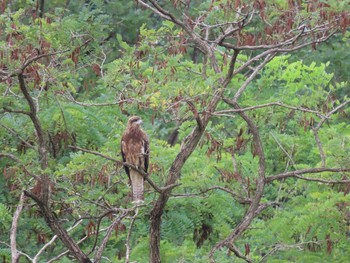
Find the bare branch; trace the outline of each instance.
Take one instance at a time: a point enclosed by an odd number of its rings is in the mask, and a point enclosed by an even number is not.
[[[197,34],[194,31],[188,24],[178,19],[172,14],[160,6],[157,1],[151,0],[148,1],[152,4],[152,6],[146,3],[145,1],[141,0],[137,0],[141,5],[151,10],[155,13],[159,15],[163,18],[167,20],[171,21],[183,29],[192,39],[197,44],[199,49],[206,55],[207,55],[211,66],[212,66],[215,72],[217,73],[221,72],[220,68],[217,63],[213,48],[204,40]]]
[[[331,117],[331,115],[335,113],[339,110],[344,107],[349,103],[350,103],[350,100],[346,100],[348,101],[345,101],[330,111],[324,116],[321,116],[321,119],[316,126],[317,127],[312,127],[313,132],[316,143],[318,147],[321,160],[322,164],[322,167],[326,167],[326,157],[325,153],[323,149],[323,146],[318,134],[319,131],[324,122]]]
[[[111,214],[114,212],[116,212],[112,210],[114,209],[111,209],[105,212],[101,215],[99,217],[97,221],[96,235],[94,243],[90,251],[87,255],[90,255],[95,249],[97,245],[98,238],[100,231],[100,227],[102,219]]]
[[[58,221],[56,216],[49,206],[48,202],[47,200],[43,200],[37,196],[25,190],[24,194],[34,200],[39,207],[42,214],[48,226],[60,239],[68,249],[74,256],[78,261],[86,263],[90,263],[91,261],[84,253],[80,248],[76,242],[69,236],[65,228],[64,229],[59,221]]]
[[[235,103],[241,95],[245,90],[250,83],[256,76],[259,72],[267,63],[271,61],[276,54],[277,53],[269,53],[265,58],[263,62],[259,64],[251,74],[241,86],[232,99]]]
[[[251,263],[253,261],[248,257],[247,257],[241,253],[237,247],[232,243],[228,243],[227,242],[226,247],[230,248],[228,249],[233,252],[237,257],[242,259],[246,261],[247,263]]]
[[[124,218],[128,215],[128,211],[122,211],[119,215],[108,228],[106,233],[96,253],[94,257],[94,262],[100,262],[100,260],[102,256],[102,254],[112,233],[115,228],[121,221]]]
[[[227,37],[238,31],[243,27],[247,26],[252,20],[254,16],[257,13],[253,12],[250,15],[250,17],[248,13],[239,21],[229,23],[229,28],[213,42],[217,43],[219,45],[227,47],[227,46],[224,45],[228,43],[223,43]],[[237,48],[237,49],[232,45],[229,46],[231,46],[230,49],[239,50],[243,50],[241,48]],[[220,26],[218,25],[215,26],[215,27],[221,27],[221,28],[226,24],[221,24]],[[213,25],[209,27],[214,27]]]
[[[30,112],[29,112],[22,110],[16,110],[10,109],[6,107],[3,107],[3,112],[15,113],[22,114],[30,116]]]
[[[66,255],[71,251],[67,250],[65,251],[51,259],[46,262],[49,263],[55,262],[62,257]],[[88,236],[85,236],[78,241],[75,243],[78,245],[80,244],[88,238]]]
[[[344,183],[350,183],[350,180],[325,180],[317,178],[308,178],[300,176],[300,175],[307,174],[319,173],[328,172],[338,173],[339,172],[350,172],[350,168],[306,168],[308,169],[304,169],[293,171],[282,173],[276,175],[270,176],[265,179],[266,183],[269,183],[275,180],[281,180],[287,178],[294,177],[300,179],[325,183],[331,183],[335,184]]]
[[[138,102],[137,100],[133,98],[121,100],[116,101],[108,103],[90,103],[80,102],[76,100],[75,99],[71,94],[66,94],[62,96],[72,102],[78,105],[85,107],[106,107],[119,105],[125,103],[129,103]]]
[[[284,148],[273,133],[271,131],[270,133],[271,135],[277,144],[286,155],[289,159],[292,164],[293,167],[295,167],[295,163],[293,159],[290,155]]]
[[[322,167],[326,167],[326,156],[323,149],[323,146],[318,134],[318,129],[316,128],[312,128],[315,140],[316,143],[319,150],[320,157],[321,159]]]
[[[17,251],[17,244],[16,240],[18,224],[19,219],[23,206],[25,199],[25,195],[23,191],[22,192],[20,196],[19,202],[17,206],[17,208],[13,216],[11,229],[10,232],[11,252],[12,258],[12,262],[19,262],[19,258],[21,254]]]
[[[306,244],[307,245],[313,244],[317,245],[320,245],[325,242],[321,240],[317,240],[319,241],[308,241],[295,244],[282,244],[280,243],[273,245],[272,249],[267,253],[262,258],[259,262],[259,263],[263,263],[267,262],[269,256],[270,256],[276,252],[282,250],[287,250],[294,249],[303,250]]]
[[[278,49],[277,48],[275,49],[270,49],[265,51],[260,54],[256,55],[256,56],[251,58],[246,62],[239,67],[239,68],[234,71],[232,75],[235,76],[241,72],[246,69],[252,64],[257,61],[258,61],[262,58],[265,58],[271,54],[272,54],[276,53]],[[269,62],[268,60],[267,62]]]
[[[273,102],[269,103],[258,105],[248,107],[244,108],[236,109],[232,109],[217,111],[211,114],[213,115],[220,116],[224,116],[222,115],[229,116],[231,115],[225,115],[227,113],[235,113],[249,111],[261,108],[274,106],[278,106],[303,112],[306,112],[314,114],[322,118],[323,117],[328,118],[322,114],[322,113],[318,111],[312,110],[306,108],[300,107],[291,106],[280,102]]]
[[[134,225],[136,219],[138,215],[139,209],[140,208],[136,207],[134,216],[131,219],[130,225],[129,228],[127,235],[126,242],[126,250],[125,263],[129,263],[130,261],[130,252],[131,254],[130,242],[131,232]]]
[[[172,17],[168,16],[162,12],[161,12],[157,9],[148,4],[142,0],[137,0],[138,3],[154,12],[154,13],[167,20],[171,20],[171,18]]]
[[[324,117],[318,124],[318,125],[314,128],[318,131],[322,125],[326,120],[330,118],[331,115],[335,113],[339,110],[344,107],[348,104],[350,103],[350,100],[347,100],[345,101],[344,102],[340,104],[325,115]]]
[[[202,195],[210,191],[216,190],[220,190],[230,194],[230,195],[240,203],[243,204],[250,204],[252,199],[244,197],[236,192],[230,189],[220,186],[214,186],[209,188],[199,191],[201,192],[195,193],[176,194],[171,194],[171,196],[176,198],[187,197],[192,197]]]

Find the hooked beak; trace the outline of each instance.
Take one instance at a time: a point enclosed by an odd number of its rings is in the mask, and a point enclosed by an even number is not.
[[[135,122],[135,123],[139,125],[143,123],[143,122],[140,118],[139,120]]]

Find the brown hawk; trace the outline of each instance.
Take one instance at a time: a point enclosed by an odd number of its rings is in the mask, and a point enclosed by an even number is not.
[[[124,162],[131,164],[138,168],[143,170],[147,173],[149,161],[149,142],[146,133],[142,130],[140,126],[142,122],[141,118],[137,116],[132,116],[128,121],[127,127],[122,137],[121,142],[121,151],[122,157]],[[138,201],[144,201],[144,179],[143,175],[136,171],[124,165],[125,170],[131,182],[132,192],[132,200],[137,202]]]

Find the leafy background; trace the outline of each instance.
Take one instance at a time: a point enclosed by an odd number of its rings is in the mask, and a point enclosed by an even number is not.
[[[119,159],[120,139],[129,115],[140,115],[144,121],[144,129],[150,137],[151,153],[151,177],[159,186],[165,182],[167,172],[180,147],[179,143],[196,124],[183,99],[193,99],[199,112],[204,109],[211,93],[211,87],[220,76],[208,69],[206,79],[199,74],[202,68],[201,59],[193,60],[193,48],[181,44],[183,32],[169,22],[162,22],[149,12],[136,7],[134,1],[46,1],[46,19],[37,19],[35,7],[30,1],[12,1],[0,16],[1,31],[0,44],[1,55],[0,65],[12,71],[21,63],[20,53],[28,55],[36,48],[65,51],[54,56],[51,61],[40,61],[28,76],[28,86],[39,107],[39,117],[48,137],[50,152],[49,173],[53,182],[52,208],[67,229],[81,216],[85,220],[69,233],[76,240],[87,237],[81,246],[87,254],[93,246],[98,218],[103,213],[105,204],[118,207],[131,207],[128,180],[121,167],[110,161],[69,147],[77,146],[93,150]],[[233,115],[212,119],[200,144],[182,170],[180,185],[175,189],[163,215],[161,249],[163,262],[205,262],[213,245],[227,236],[245,213],[245,208],[228,193],[219,189],[191,196],[213,186],[225,187],[246,196],[253,192],[258,160],[251,145],[252,136],[244,121]],[[350,219],[348,185],[328,185],[291,179],[271,183],[265,190],[264,202],[278,201],[279,205],[268,208],[254,220],[250,228],[236,244],[242,251],[249,249],[253,261],[284,262],[346,262],[350,255],[348,243]],[[306,49],[293,54],[278,56],[268,64],[251,84],[240,100],[242,107],[274,102],[284,103],[296,107],[301,106],[324,113],[348,99],[348,76],[347,71],[349,42],[346,36],[336,38],[314,50]],[[288,170],[319,166],[321,161],[311,128],[319,119],[313,114],[275,106],[247,112],[259,126],[267,161],[267,176]],[[13,154],[19,159],[20,163],[4,158],[0,159],[0,241],[0,252],[3,262],[10,262],[9,234],[12,218],[22,189],[33,189],[36,184],[22,168],[22,164],[33,173],[41,171],[35,145],[36,136],[30,119],[26,115],[2,112],[0,118],[1,151]],[[345,167],[349,165],[350,139],[349,108],[344,108],[323,125],[319,135],[323,143],[328,165]],[[28,200],[20,219],[17,240],[18,249],[33,257],[53,236],[33,202]],[[150,209],[157,195],[154,190],[146,185],[146,206],[141,208],[131,232],[131,261],[148,262],[149,225]],[[127,217],[115,230],[103,255],[113,262],[124,262],[125,244],[131,219]],[[23,97],[17,96],[19,88],[15,83],[1,82],[0,87],[1,94],[14,93],[0,98],[0,107],[27,110]],[[65,250],[62,243],[57,241],[40,256],[40,262],[46,262]],[[244,71],[230,83],[225,95],[233,94],[245,78]],[[216,255],[217,262],[232,262],[232,255],[220,250]],[[178,130],[178,139],[172,147],[167,142],[174,130]],[[347,174],[324,174],[316,176],[338,180]],[[108,217],[101,220],[100,229],[106,228],[112,220]],[[58,262],[72,262],[70,255],[59,258]],[[248,59],[249,54],[241,54],[238,59],[241,63]],[[198,6],[197,13],[209,3]],[[218,109],[225,110],[228,106],[221,104]],[[222,59],[222,67],[228,67]],[[212,14],[214,19],[221,14]]]

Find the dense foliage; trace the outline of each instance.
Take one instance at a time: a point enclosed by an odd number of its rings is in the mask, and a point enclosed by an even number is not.
[[[0,1],[0,172],[0,256],[3,262],[10,262],[18,251],[19,262],[70,262],[77,258],[60,236],[61,226],[86,256],[100,262],[150,262],[150,219],[154,220],[157,204],[165,204],[160,219],[160,250],[162,262],[220,262],[346,262],[350,256],[349,243],[350,226],[349,173],[350,134],[347,62],[349,43],[348,25],[350,20],[346,1],[310,1],[306,4],[299,1],[195,1],[150,1],[151,10],[141,1],[18,1]],[[151,146],[149,178],[158,189],[145,182],[145,204],[138,207],[131,203],[129,182],[120,161],[120,140],[128,118],[133,115],[141,115]],[[179,157],[202,124],[204,130],[177,176],[170,177]],[[242,30],[232,32],[230,41],[215,42],[223,33],[218,26],[235,20],[232,26],[241,23]],[[213,58],[197,43],[196,34],[202,36],[213,49]],[[264,57],[256,57],[281,42],[286,44]],[[172,16],[193,22],[191,31],[176,20]],[[319,21],[334,25],[327,31],[318,26]],[[261,197],[259,179],[263,173],[265,177]],[[171,12],[172,17],[156,8],[158,4]],[[300,36],[307,39],[292,51]],[[301,9],[295,16],[291,14],[298,3]],[[241,12],[249,14],[254,12],[241,21]],[[250,209],[256,201],[256,206],[248,219]],[[212,108],[216,96],[221,97]],[[46,187],[50,193],[44,200]],[[52,226],[50,218],[60,227]],[[288,40],[295,37],[295,43]]]

